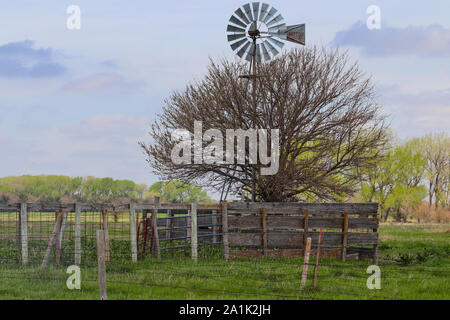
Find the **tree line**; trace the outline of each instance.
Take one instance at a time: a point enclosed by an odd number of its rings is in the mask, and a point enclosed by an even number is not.
[[[424,221],[450,222],[450,137],[445,133],[431,133],[422,137],[412,139],[392,145],[376,165],[360,172],[361,179],[358,197],[361,201],[379,203],[382,218],[386,221],[391,217],[398,221],[405,221],[411,217]]]
[[[108,177],[104,178],[88,177],[74,177],[55,175],[40,175],[36,176],[28,175],[22,176],[0,178],[0,203],[25,202],[73,202],[77,201],[84,202],[145,201],[153,201],[153,197],[160,197],[162,201],[175,202],[190,202],[194,201],[203,202],[207,202],[211,201],[206,192],[197,186],[179,181],[159,181],[150,186],[143,184],[138,184],[130,180],[118,180]]]

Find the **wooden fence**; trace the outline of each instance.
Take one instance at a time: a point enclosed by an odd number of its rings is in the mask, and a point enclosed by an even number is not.
[[[15,247],[22,263],[29,263],[29,251],[47,260],[53,245],[55,246],[55,259],[58,264],[63,255],[71,263],[80,264],[83,256],[95,256],[95,230],[102,229],[105,235],[106,259],[131,259],[136,262],[140,256],[151,253],[161,259],[161,251],[178,248],[190,248],[193,260],[198,258],[198,245],[223,245],[223,252],[225,259],[241,256],[257,257],[266,255],[273,256],[303,256],[307,238],[312,238],[312,254],[315,254],[318,242],[319,230],[323,229],[323,237],[320,255],[342,259],[365,258],[377,259],[378,235],[377,204],[346,204],[264,203],[225,202],[209,205],[185,204],[168,204],[156,202],[152,204],[129,204],[117,206],[110,204],[58,204],[41,203],[0,205],[0,240],[8,240],[7,246]],[[46,255],[35,248],[40,240]]]
[[[321,256],[339,258],[343,260],[358,258],[370,258],[377,262],[378,234],[378,207],[377,203],[363,204],[316,204],[294,203],[240,203],[233,202],[221,204],[227,213],[228,244],[231,249],[230,256],[252,256],[256,257],[264,255],[279,256],[303,256],[307,238],[312,238],[312,254],[314,254],[318,244],[319,230],[323,230],[321,250]]]

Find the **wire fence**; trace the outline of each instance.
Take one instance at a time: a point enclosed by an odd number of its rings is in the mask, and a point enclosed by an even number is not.
[[[148,255],[180,249],[182,254],[186,256],[191,248],[192,233],[190,204],[167,204],[160,208],[150,205],[142,205],[136,208],[126,205],[116,207],[106,204],[88,204],[84,205],[70,204],[18,204],[14,205],[0,205],[0,264],[19,263],[34,265],[42,264],[83,265],[91,265],[96,263],[96,230],[104,230],[107,238],[107,261],[115,262],[135,260],[144,258]],[[196,212],[197,224],[195,229],[196,245],[208,247],[222,244],[221,214],[210,209],[201,208]]]
[[[107,286],[112,292],[117,292],[129,286],[148,292],[145,296],[150,299],[166,299],[171,297],[152,290],[156,288],[170,289],[173,293],[182,291],[202,297],[211,296],[218,298],[263,299],[314,300],[329,299],[334,296],[343,299],[393,299],[397,300],[406,299],[399,289],[392,289],[391,281],[398,286],[398,281],[415,280],[419,283],[425,281],[448,282],[450,269],[443,267],[434,267],[436,271],[443,272],[439,275],[425,276],[416,268],[406,270],[416,276],[391,274],[383,268],[382,282],[384,287],[391,287],[389,290],[377,290],[371,291],[365,288],[367,277],[365,266],[346,266],[321,264],[319,274],[319,285],[317,290],[312,290],[311,282],[304,292],[299,290],[302,270],[300,262],[296,271],[278,271],[263,264],[256,268],[241,261],[237,261],[219,267],[209,264],[181,268],[177,266],[170,268],[165,267],[164,270],[148,270],[142,279],[137,278],[118,279],[119,275],[111,271],[107,275]],[[61,273],[55,274],[48,272],[44,274],[27,270],[18,271],[6,270],[0,270],[0,275],[2,287],[8,287],[8,282],[15,286],[18,281],[36,282],[48,284],[52,282],[60,286],[64,286],[68,276]],[[98,280],[92,271],[88,276],[82,278],[82,283],[89,283],[95,287]],[[391,270],[398,272],[405,272],[404,268],[391,266]],[[240,281],[231,283],[230,277],[239,277]],[[314,272],[313,267],[309,275]],[[337,276],[334,272],[341,273]],[[232,271],[235,266],[236,272]]]
[[[46,210],[38,206],[32,206],[25,212],[23,207],[11,208],[0,207],[0,285],[10,289],[24,284],[42,284],[45,288],[54,286],[64,291],[68,277],[61,266],[76,265],[82,266],[82,283],[90,284],[88,292],[91,298],[98,282],[97,271],[99,263],[97,230],[101,230],[103,235],[107,285],[113,292],[113,298],[127,298],[130,290],[142,291],[145,298],[154,299],[201,297],[255,299],[328,299],[336,297],[354,299],[368,298],[379,299],[401,299],[410,297],[399,289],[399,283],[414,283],[418,285],[427,282],[442,286],[449,291],[450,266],[411,265],[405,266],[381,259],[379,265],[386,290],[368,290],[366,286],[368,260],[354,261],[350,264],[329,259],[320,262],[318,273],[319,285],[315,291],[312,286],[316,264],[307,262],[297,256],[279,258],[264,254],[260,257],[240,256],[227,261],[223,259],[225,250],[223,226],[223,213],[208,207],[198,208],[187,205],[169,205],[164,208],[139,206],[135,207],[87,206],[59,206]],[[198,246],[200,256],[197,263],[185,257],[193,255],[194,241]],[[303,269],[309,267],[307,286],[301,291]],[[54,264],[54,268],[35,268],[47,260]],[[367,221],[350,219],[350,225]],[[335,216],[329,223],[341,223]],[[252,215],[249,219],[260,220],[260,216]],[[25,251],[28,263],[23,265]],[[318,250],[314,249],[310,254],[314,257]],[[161,261],[159,256],[162,251],[165,259]],[[0,296],[9,290],[2,289]],[[304,217],[303,228],[307,224]]]
[[[382,274],[382,290],[370,290],[366,288],[367,274],[367,265],[347,265],[325,262],[319,264],[318,276],[319,284],[315,291],[312,287],[313,276],[315,269],[315,263],[309,263],[308,285],[304,290],[300,290],[303,261],[283,261],[282,263],[265,259],[254,261],[243,259],[213,263],[204,260],[194,264],[185,264],[180,260],[174,260],[169,263],[162,263],[152,257],[145,266],[141,264],[123,273],[123,266],[119,264],[107,264],[107,289],[114,293],[111,298],[125,299],[131,291],[136,290],[147,299],[172,299],[172,295],[176,297],[188,297],[224,299],[248,299],[317,300],[337,298],[342,299],[384,299],[395,300],[410,299],[410,295],[402,291],[402,284],[414,283],[418,286],[426,282],[449,289],[450,268],[445,266],[420,266],[416,265],[407,267],[392,265],[381,266]],[[63,273],[63,268],[42,271],[35,269],[0,269],[0,282],[3,289],[15,286],[19,283],[39,283],[47,287],[52,285],[64,290],[68,275]],[[89,284],[92,297],[95,293],[98,280],[95,267],[91,267],[82,274],[82,284]],[[130,298],[137,296],[131,293]],[[420,294],[414,298],[422,298]]]

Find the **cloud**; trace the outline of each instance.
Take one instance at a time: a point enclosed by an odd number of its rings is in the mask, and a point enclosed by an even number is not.
[[[417,94],[403,94],[397,93],[392,95],[391,98],[393,101],[417,110],[426,109],[431,106],[438,107],[443,107],[450,110],[450,88],[444,89],[428,91],[424,91]]]
[[[435,24],[424,27],[418,26],[411,26],[403,28],[399,28],[384,26],[378,30],[369,30],[364,22],[359,21],[351,26],[349,29],[340,31],[336,33],[332,43],[339,46],[352,46],[361,48],[363,54],[373,57],[382,57],[414,54],[415,55],[427,57],[450,57],[450,29],[445,28],[440,25]]]
[[[0,45],[0,77],[14,78],[15,77],[25,77],[38,78],[53,77],[62,75],[66,72],[66,68],[54,60],[54,51],[50,48],[34,48],[34,41],[28,40],[20,42],[13,42],[2,45]]]
[[[105,73],[97,73],[68,83],[62,87],[62,90],[66,91],[86,93],[113,90],[126,91],[143,87],[144,83],[140,81],[131,82],[126,80],[123,76],[117,74]]]

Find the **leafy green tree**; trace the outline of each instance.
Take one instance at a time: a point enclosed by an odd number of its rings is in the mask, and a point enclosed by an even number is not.
[[[145,194],[148,189],[147,185],[143,184],[137,184],[139,185],[135,185],[135,189],[134,194],[135,192],[135,197],[139,200],[145,199],[144,198]]]
[[[450,138],[447,133],[440,133],[432,134],[430,133],[420,139],[420,150],[427,160],[426,165],[426,176],[428,187],[428,199],[430,207],[434,201],[436,209],[440,204],[448,207],[449,203],[450,164]]]
[[[395,147],[385,155],[384,159],[378,163],[378,165],[371,170],[366,171],[361,186],[361,196],[364,201],[371,202],[375,201],[379,203],[380,210],[384,215],[385,222],[391,213],[394,213],[397,221],[405,220],[412,208],[418,204],[426,195],[426,190],[425,186],[421,185],[425,170],[426,160],[417,149],[417,140],[411,140],[399,146]]]
[[[58,202],[67,199],[74,201],[87,201],[91,202],[102,201],[110,201],[122,198],[135,199],[142,199],[144,194],[147,189],[147,185],[138,185],[129,180],[115,180],[111,178],[102,178],[88,177],[86,178],[49,175],[33,176],[27,175],[25,176],[0,178],[0,194],[3,196],[1,201],[8,201],[11,195],[15,195],[20,201],[33,201]]]
[[[200,187],[190,183],[186,183],[179,180],[172,180],[167,182],[161,181],[157,182],[150,186],[149,191],[159,197],[163,200],[175,203],[189,203],[196,202],[200,203],[211,202],[210,198],[204,190]]]

